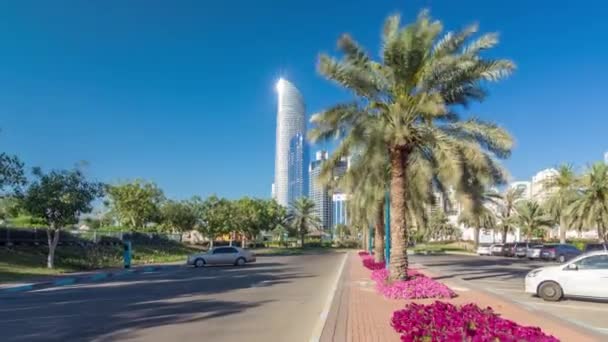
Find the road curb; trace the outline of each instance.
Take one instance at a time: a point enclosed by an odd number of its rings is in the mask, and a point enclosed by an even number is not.
[[[158,266],[146,266],[130,269],[122,269],[110,272],[104,271],[73,277],[67,276],[52,280],[33,283],[26,283],[9,287],[0,288],[0,295],[13,293],[26,292],[40,289],[48,287],[72,285],[82,283],[99,281],[111,278],[117,278],[133,274],[145,274],[161,270],[168,267],[160,265]]]
[[[330,291],[327,299],[323,309],[315,326],[313,329],[313,333],[310,339],[310,342],[319,342],[321,338],[332,305],[345,265],[349,255],[349,252],[345,253],[335,280]]]

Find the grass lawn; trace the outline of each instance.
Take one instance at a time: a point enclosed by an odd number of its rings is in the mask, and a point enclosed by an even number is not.
[[[121,246],[91,246],[87,247],[73,246],[57,246],[55,261],[55,269],[50,270],[46,268],[47,246],[14,246],[12,247],[0,247],[0,282],[10,282],[50,275],[54,275],[71,272],[90,270],[101,268],[118,267],[123,266],[122,255],[123,251]],[[176,243],[164,245],[134,245],[132,262],[136,265],[141,264],[163,263],[180,261],[184,261],[188,255],[199,251],[199,249]]]
[[[454,243],[440,244],[442,243],[418,244],[413,248],[414,252],[433,251],[450,251],[469,252],[473,252],[474,250],[472,243],[464,242],[452,242]]]
[[[275,247],[271,248],[267,248],[253,249],[251,250],[258,256],[299,255],[311,253],[325,253],[346,251],[349,250],[344,248],[322,247]]]

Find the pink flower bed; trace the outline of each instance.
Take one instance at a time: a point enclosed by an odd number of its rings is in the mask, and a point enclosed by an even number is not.
[[[445,285],[426,276],[413,269],[408,270],[408,274],[411,278],[404,281],[400,281],[388,282],[389,275],[389,271],[385,269],[373,271],[371,277],[376,283],[376,289],[387,298],[394,299],[413,299],[436,298],[452,298],[457,295]]]
[[[451,298],[456,296],[455,293],[446,286],[425,276],[414,269],[409,269],[408,274],[411,278],[406,281],[397,281],[390,283],[387,282],[389,275],[389,271],[385,269],[385,262],[375,262],[373,257],[366,252],[359,252],[364,266],[372,271],[371,277],[376,283],[376,289],[386,297],[393,299],[412,299],[435,298]]]
[[[457,307],[451,304],[437,301],[433,304],[423,305],[412,303],[407,305],[405,309],[394,312],[392,317],[391,324],[396,331],[401,334],[401,341],[461,341],[474,342],[489,341],[512,342],[524,341],[545,342],[555,342],[560,340],[552,336],[546,335],[539,327],[526,327],[509,320],[501,318],[490,308],[482,309],[474,304],[468,304],[461,307]]]

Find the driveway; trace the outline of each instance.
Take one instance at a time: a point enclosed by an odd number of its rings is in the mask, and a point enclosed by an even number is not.
[[[544,301],[537,297],[524,293],[524,280],[526,273],[535,268],[550,265],[551,263],[535,261],[524,259],[496,257],[485,257],[458,255],[424,256],[410,256],[410,262],[422,265],[437,275],[436,279],[445,282],[449,285],[464,288],[470,287],[487,291],[522,305],[533,311],[537,311],[541,314],[549,314],[568,321],[581,327],[602,334],[608,335],[608,303],[602,303],[578,300],[564,300],[556,303]]]
[[[9,298],[0,298],[0,329],[3,341],[106,341],[123,340],[144,341],[308,341],[322,311],[344,254],[340,253],[327,253],[318,255],[259,257],[257,263],[241,267],[209,267],[198,269],[182,266],[178,266],[157,272],[115,279],[103,282],[50,288],[26,293],[17,293]]]

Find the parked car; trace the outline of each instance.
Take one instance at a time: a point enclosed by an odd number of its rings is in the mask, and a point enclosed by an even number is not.
[[[241,266],[247,263],[255,262],[256,258],[255,254],[242,248],[234,247],[215,247],[204,253],[199,253],[188,256],[187,264],[197,267],[201,267],[207,265],[234,265]]]
[[[505,243],[503,247],[503,255],[507,257],[514,257],[515,255],[515,243]]]
[[[514,253],[516,257],[522,258],[527,256],[527,252],[529,245],[527,242],[518,242],[514,244],[515,253]]]
[[[607,247],[606,243],[588,243],[585,245],[584,252],[585,253],[593,251],[604,251],[608,250],[608,245]]]
[[[502,256],[504,255],[504,251],[503,249],[504,245],[502,244],[492,244],[490,250],[491,248],[491,255],[494,256]]]
[[[531,260],[534,259],[540,259],[541,255],[541,251],[543,247],[543,245],[529,245],[527,249],[526,256],[527,258]]]
[[[528,273],[525,279],[525,292],[537,295],[547,301],[558,301],[564,297],[578,297],[600,299],[608,299],[608,251],[596,251],[580,255],[567,263],[557,266],[550,266],[536,269]]]
[[[490,244],[481,244],[478,246],[477,253],[477,254],[481,256],[486,255],[488,256],[491,255]]]
[[[540,257],[545,260],[550,260],[557,261],[563,263],[575,257],[576,257],[583,253],[577,248],[573,245],[567,244],[547,244],[549,245],[544,245],[540,253]]]

